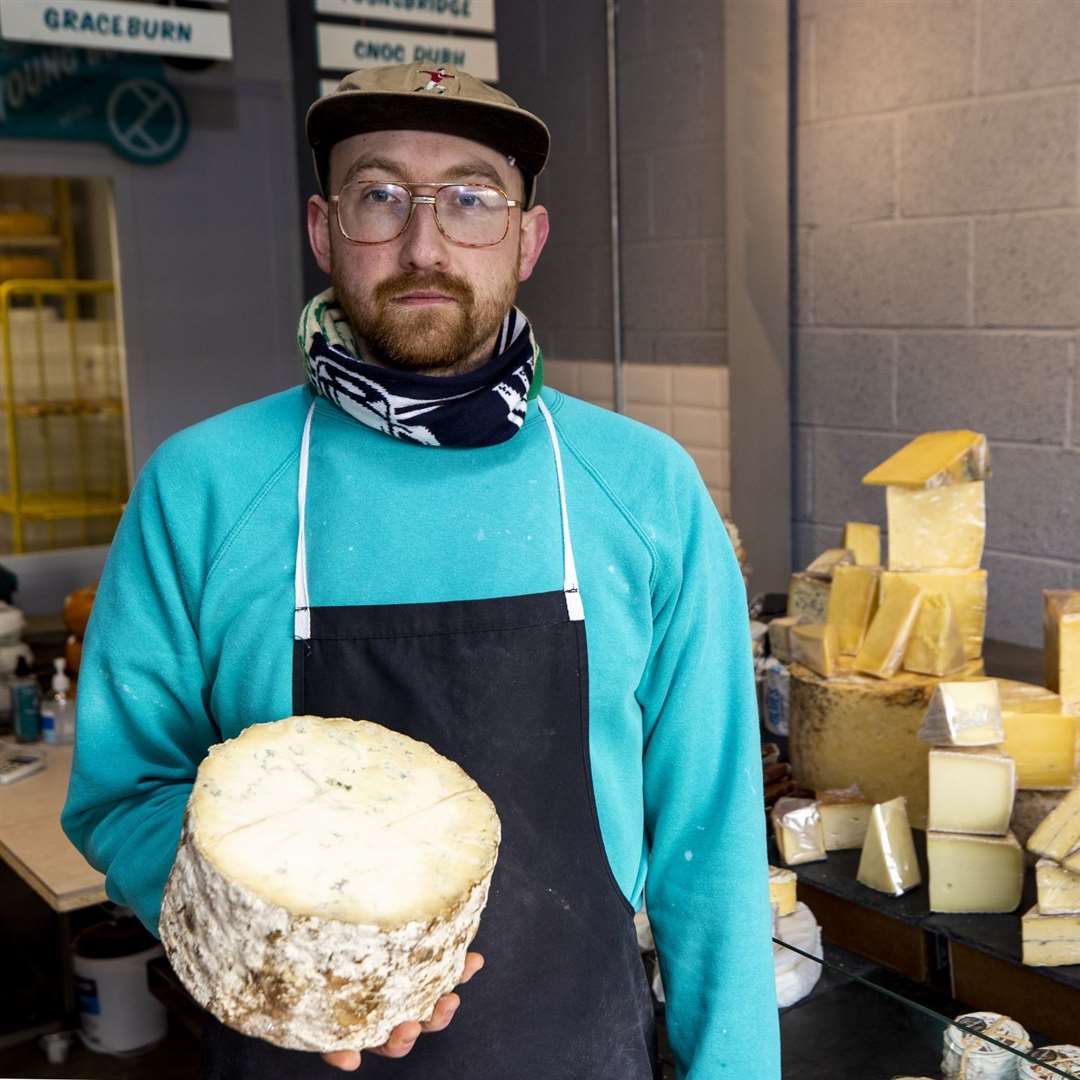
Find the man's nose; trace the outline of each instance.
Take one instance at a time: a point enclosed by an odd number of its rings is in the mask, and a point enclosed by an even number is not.
[[[445,269],[448,263],[449,245],[445,237],[440,230],[436,221],[434,204],[427,202],[414,204],[412,218],[401,240],[400,259],[403,267],[410,269]]]

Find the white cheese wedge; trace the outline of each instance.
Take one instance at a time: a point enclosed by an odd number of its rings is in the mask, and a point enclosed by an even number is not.
[[[935,831],[997,836],[1004,836],[1009,829],[1016,789],[1016,765],[1011,757],[989,748],[935,748],[929,754],[929,807],[928,828]]]
[[[844,526],[842,547],[853,552],[856,564],[860,566],[881,566],[881,531],[879,526],[871,523],[855,522],[846,522]]]
[[[861,883],[882,892],[898,896],[921,884],[921,874],[916,855],[904,797],[900,797],[885,803],[876,804],[873,808],[857,872],[857,880]]]
[[[1080,874],[1073,873],[1051,859],[1040,858],[1036,865],[1036,881],[1039,912],[1046,915],[1061,914],[1080,914]]]
[[[1020,904],[1023,885],[1024,864],[1023,849],[1012,834],[1002,837],[975,836],[930,831],[927,835],[930,905],[932,911],[958,913],[1004,913],[1014,911]]]
[[[825,835],[826,851],[862,848],[869,824],[873,804],[860,794],[856,786],[852,789],[820,791],[816,793]]]
[[[180,844],[166,889],[161,915],[161,936],[173,968],[197,1002],[231,1027],[283,1047],[320,1051],[380,1045],[399,1022],[428,1018],[437,1000],[458,982],[486,900],[501,837],[496,807],[459,766],[436,753],[430,746],[369,722],[304,716],[248,727],[239,737],[213,747],[201,766],[187,807]]]
[[[998,684],[994,679],[981,679],[963,682],[949,681],[940,683],[935,690],[922,725],[918,733],[919,739],[932,745],[943,746],[976,746],[999,745],[1005,741],[1000,695]]]
[[[1037,828],[1028,841],[1028,849],[1040,855],[1060,861],[1065,860],[1080,843],[1080,786],[1070,792]]]
[[[812,800],[789,797],[778,799],[772,810],[772,818],[775,840],[786,865],[795,865],[826,859],[826,853],[822,821],[816,802]]]
[[[783,917],[791,914],[795,911],[797,899],[797,877],[794,871],[787,869],[769,866],[769,886],[770,902],[775,906],[779,917]]]
[[[1022,917],[1022,959],[1024,964],[1038,966],[1060,966],[1080,963],[1080,915],[1057,915],[1043,914],[1036,905]]]

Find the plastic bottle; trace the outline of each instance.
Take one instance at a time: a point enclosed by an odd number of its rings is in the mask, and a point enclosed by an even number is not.
[[[59,657],[54,660],[55,671],[51,683],[51,693],[40,708],[42,737],[48,743],[71,743],[74,739],[75,705],[71,690],[71,682],[66,674],[64,658]]]
[[[17,742],[37,742],[40,738],[40,689],[25,656],[19,656],[14,676],[10,681],[13,722]]]

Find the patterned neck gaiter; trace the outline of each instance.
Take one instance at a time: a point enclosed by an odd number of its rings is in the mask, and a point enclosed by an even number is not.
[[[504,319],[492,359],[467,374],[441,377],[388,369],[365,361],[358,357],[354,334],[331,288],[317,295],[304,307],[299,324],[299,346],[304,356],[307,376],[313,390],[362,423],[404,441],[426,446],[481,447],[505,442],[519,431],[526,417],[528,401],[538,396],[542,385],[543,358],[526,317],[514,307]]]

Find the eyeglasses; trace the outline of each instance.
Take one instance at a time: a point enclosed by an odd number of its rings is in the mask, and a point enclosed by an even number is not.
[[[501,242],[509,232],[510,209],[523,205],[518,201],[509,199],[503,190],[492,185],[357,180],[346,184],[337,195],[331,196],[329,201],[334,204],[339,228],[347,240],[359,244],[380,244],[396,239],[408,229],[416,204],[432,205],[437,227],[447,239],[456,244],[474,248],[492,246]],[[417,187],[434,193],[419,195],[414,193]]]

